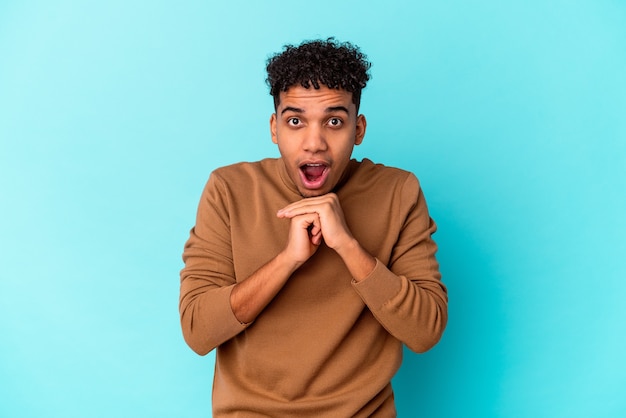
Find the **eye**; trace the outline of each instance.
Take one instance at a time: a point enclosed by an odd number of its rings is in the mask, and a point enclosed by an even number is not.
[[[294,127],[299,126],[301,123],[300,119],[295,117],[294,117],[287,119],[287,124]]]
[[[332,127],[338,127],[342,126],[343,122],[340,118],[332,117],[334,118],[329,119],[328,124]]]

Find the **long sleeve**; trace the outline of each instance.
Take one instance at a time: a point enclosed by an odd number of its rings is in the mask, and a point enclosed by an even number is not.
[[[440,279],[439,266],[435,256],[437,247],[431,236],[436,230],[436,225],[429,216],[423,193],[415,176],[409,175],[402,189],[400,208],[409,207],[408,212],[387,266],[379,260],[373,272],[365,279],[360,282],[353,282],[354,287],[373,314],[385,329],[415,352],[424,352],[436,344],[443,334],[447,321],[447,291]],[[405,215],[401,211],[394,216]]]
[[[196,222],[183,251],[184,268],[181,272],[180,316],[184,339],[199,355],[217,349],[213,394],[214,416],[233,416],[236,411],[258,411],[270,416],[371,416],[374,410],[385,416],[393,415],[393,396],[390,381],[401,364],[403,342],[414,351],[423,351],[431,347],[440,337],[446,322],[446,290],[441,283],[435,255],[436,247],[430,236],[435,231],[415,176],[405,171],[374,164],[368,160],[351,162],[345,178],[336,190],[349,228],[361,245],[378,260],[374,271],[363,281],[355,284],[341,257],[324,243],[302,267],[294,272],[277,295],[250,325],[242,325],[235,317],[230,304],[230,294],[236,284],[246,280],[285,247],[291,222],[276,216],[277,210],[301,198],[280,159],[268,159],[254,163],[240,163],[213,171],[201,198]]]
[[[203,192],[198,209],[196,223],[184,248],[183,259],[185,266],[181,272],[180,302],[179,307],[182,330],[186,342],[198,354],[204,355],[245,329],[246,325],[241,324],[233,314],[230,304],[230,294],[236,282],[234,271],[228,213],[225,198],[226,190],[217,175],[212,174]]]

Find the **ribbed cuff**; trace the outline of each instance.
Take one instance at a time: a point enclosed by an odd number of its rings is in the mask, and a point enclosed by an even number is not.
[[[376,259],[376,265],[371,273],[364,279],[358,282],[354,280],[351,282],[354,288],[368,307],[372,310],[378,310],[397,294],[401,289],[401,278],[396,275],[387,268],[380,260]]]

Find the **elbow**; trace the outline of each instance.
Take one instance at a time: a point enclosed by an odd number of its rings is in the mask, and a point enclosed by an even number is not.
[[[202,341],[198,338],[194,336],[183,333],[184,340],[191,349],[197,354],[201,356],[205,356],[215,348],[204,341]]]
[[[409,343],[407,343],[407,347],[412,351],[416,353],[421,354],[426,352],[433,348],[440,340],[444,332],[434,332],[427,335],[420,335],[420,337]]]
[[[204,356],[213,350],[218,345],[213,343],[209,333],[198,324],[194,324],[193,317],[189,313],[191,312],[183,312],[181,316],[181,327],[184,340],[189,347],[196,353],[201,356]]]
[[[230,288],[226,287],[214,292],[206,293],[201,297],[193,299],[182,299],[179,307],[181,327],[184,339],[188,346],[199,355],[206,355],[214,349],[235,336],[246,328],[248,324],[241,324],[235,317],[230,306]]]
[[[441,340],[447,324],[447,310],[444,308],[440,308],[432,320],[425,325],[419,326],[412,339],[406,343],[407,347],[412,351],[418,353],[425,353],[431,349]]]

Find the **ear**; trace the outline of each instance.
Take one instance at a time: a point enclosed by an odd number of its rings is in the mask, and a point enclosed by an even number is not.
[[[270,118],[270,129],[272,141],[275,145],[278,143],[276,131],[277,120],[276,113],[273,113]]]
[[[361,114],[357,116],[356,124],[355,139],[355,145],[360,145],[362,142],[364,138],[366,130],[367,122],[365,116]]]

